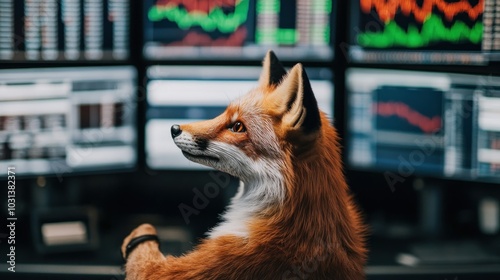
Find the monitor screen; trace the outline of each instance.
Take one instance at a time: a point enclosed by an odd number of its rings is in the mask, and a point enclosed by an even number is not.
[[[136,162],[135,89],[136,72],[131,66],[113,67],[48,68],[7,70],[0,70],[0,173],[6,173],[8,167],[15,167],[17,176],[30,175],[54,175],[59,177],[70,173],[82,171],[95,171],[115,169],[126,169],[135,167]]]
[[[146,162],[149,168],[158,170],[165,169],[204,169],[203,166],[187,160],[173,142],[169,128],[174,124],[183,124],[201,120],[214,118],[223,112],[228,104],[233,100],[245,94],[256,86],[261,71],[261,67],[200,67],[180,66],[176,67],[170,66],[154,66],[147,69],[148,82],[147,87],[147,104],[145,135],[145,142]],[[329,116],[333,117],[333,93],[332,74],[328,69],[320,68],[306,69],[320,108]]]
[[[352,68],[347,71],[346,81],[348,104],[348,161],[353,167],[383,171],[386,176],[407,177],[413,175],[428,175],[447,178],[493,181],[500,181],[500,77],[456,74]]]
[[[500,1],[478,0],[452,1],[448,0],[425,0],[421,1],[413,0],[386,1],[382,0],[357,0],[351,2],[351,15],[349,57],[353,62],[376,63],[404,63],[427,64],[486,64],[490,61],[500,61],[500,15],[498,11],[500,7]]]
[[[52,0],[36,1],[0,0],[0,60],[17,61],[49,61],[124,60],[129,58],[129,0]]]
[[[204,0],[144,0],[144,55],[146,59],[158,60],[185,59],[189,60],[194,59],[198,60],[219,58],[260,60],[270,48],[279,53],[281,60],[331,60],[333,56],[332,44],[334,25],[333,27],[334,1],[328,0],[218,0],[214,1]]]

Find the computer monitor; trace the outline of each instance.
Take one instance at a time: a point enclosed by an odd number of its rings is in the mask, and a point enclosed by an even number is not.
[[[8,167],[14,167],[17,176],[34,175],[54,175],[58,177],[77,172],[90,172],[117,169],[130,169],[135,167],[137,155],[136,140],[136,117],[135,92],[136,71],[132,66],[110,67],[48,68],[29,69],[0,70],[0,174],[7,172]]]
[[[194,60],[221,59],[260,60],[270,48],[280,54],[280,60],[317,60],[330,61],[333,56],[334,20],[333,20],[335,1],[327,0],[217,0],[213,1],[205,0],[144,0],[144,58],[154,60],[175,60],[179,59]]]
[[[428,175],[433,177],[484,181],[500,182],[500,77],[411,71],[351,68],[346,72],[346,83],[348,103],[347,126],[347,155],[349,166],[370,170],[383,171],[386,177],[400,180],[413,175]]]
[[[452,1],[410,0],[387,1],[383,0],[357,0],[350,2],[350,29],[349,57],[353,62],[372,63],[402,63],[425,64],[474,64],[478,65],[500,60],[500,15],[498,11],[500,7],[500,1],[478,0]]]
[[[129,58],[129,0],[47,0],[43,1],[13,0],[0,0],[0,61],[68,61],[125,60]]]
[[[258,85],[257,81],[261,72],[261,67],[197,66],[152,66],[147,69],[147,105],[145,135],[145,149],[147,166],[154,170],[186,170],[207,169],[201,165],[192,162],[186,159],[175,145],[171,137],[170,128],[173,124],[183,124],[215,117],[222,113],[230,102],[243,95]],[[333,93],[332,74],[329,69],[321,68],[311,68],[306,70],[311,81],[312,87],[319,105],[321,109],[333,118]]]

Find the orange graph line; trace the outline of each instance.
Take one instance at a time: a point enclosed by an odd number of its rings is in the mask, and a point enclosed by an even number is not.
[[[441,128],[441,117],[438,116],[428,117],[416,111],[410,107],[406,104],[401,102],[380,102],[374,105],[374,109],[375,113],[381,116],[387,117],[392,116],[396,116],[405,120],[410,124],[417,127],[421,130],[426,133],[433,133],[439,131]]]
[[[424,0],[421,6],[418,5],[416,0],[360,0],[360,6],[363,13],[369,13],[374,8],[380,19],[385,22],[386,22],[395,18],[399,8],[405,16],[409,16],[412,12],[414,15],[416,20],[420,23],[424,22],[430,15],[435,7],[445,15],[446,20],[451,21],[458,14],[463,13],[467,13],[471,20],[475,20],[484,12],[484,0],[479,0],[477,4],[473,7],[467,0],[463,0],[458,2],[449,3],[444,0]]]
[[[183,6],[188,12],[192,12],[196,11],[198,12],[202,12],[207,15],[213,8],[218,7],[235,7],[237,0],[158,0],[154,6]]]
[[[182,40],[168,44],[168,46],[232,46],[242,46],[245,40],[247,35],[247,31],[245,27],[240,27],[228,37],[224,38],[212,39],[209,35],[201,33],[194,31],[189,32]]]

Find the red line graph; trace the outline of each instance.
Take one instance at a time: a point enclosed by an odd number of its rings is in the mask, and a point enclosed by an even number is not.
[[[410,107],[406,104],[401,102],[379,102],[374,105],[374,112],[379,115],[385,117],[396,116],[405,120],[410,124],[417,127],[421,130],[426,133],[432,133],[436,132],[440,130],[442,125],[441,122],[441,117],[439,116],[428,117],[416,111]]]
[[[223,46],[242,46],[245,40],[247,35],[247,31],[245,27],[240,27],[228,37],[213,39],[207,34],[201,33],[194,31],[189,32],[181,41],[174,42],[167,45],[170,46]]]
[[[449,3],[444,0],[424,0],[421,6],[418,5],[416,0],[360,0],[360,6],[363,13],[370,13],[371,9],[374,8],[380,19],[385,22],[394,19],[395,16],[399,8],[405,16],[409,16],[411,12],[414,14],[415,18],[418,22],[423,23],[431,14],[434,7],[435,7],[445,15],[446,20],[451,21],[458,14],[463,13],[467,13],[471,20],[475,20],[484,12],[484,0],[479,0],[477,4],[473,6],[466,0],[461,0],[463,1]]]
[[[235,7],[237,0],[158,0],[154,6],[182,6],[189,12],[202,12],[205,14],[207,14],[216,7]]]

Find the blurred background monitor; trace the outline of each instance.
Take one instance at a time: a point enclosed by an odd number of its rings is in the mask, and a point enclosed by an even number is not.
[[[359,168],[382,171],[386,178],[396,178],[403,175],[428,175],[436,177],[485,181],[500,182],[500,77],[441,73],[351,68],[346,73],[346,85],[348,102],[347,131],[348,142],[347,157],[350,165]]]
[[[335,22],[333,17],[335,1],[327,0],[163,0],[144,0],[144,55],[147,60],[172,60],[185,59],[189,60],[230,59],[261,60],[270,47],[278,54],[280,59],[297,61],[312,60],[330,60],[334,57],[332,48],[335,28]]]
[[[103,61],[125,60],[129,58],[129,0],[34,0],[30,1],[16,0],[0,0],[0,61],[39,61]]]
[[[223,112],[228,104],[257,86],[257,81],[261,71],[261,67],[229,67],[177,66],[173,67],[167,66],[152,66],[147,69],[148,82],[147,87],[147,103],[145,137],[145,149],[147,166],[152,169],[200,169],[205,167],[187,160],[173,142],[169,128],[174,124],[183,124],[201,120],[214,118]],[[327,113],[329,117],[333,119],[333,102],[334,90],[332,82],[333,78],[330,70],[326,68],[308,68],[306,70],[319,105],[322,110]]]
[[[500,61],[500,55],[500,5],[500,1],[478,0],[452,1],[415,1],[358,0],[350,2],[351,7],[349,16],[351,24],[349,29],[350,35],[349,57],[354,62],[379,63],[446,64],[486,64],[490,61]]]
[[[136,79],[136,71],[131,67],[122,66],[118,67],[43,68],[32,69],[0,70],[0,171],[6,174],[8,165],[16,168],[18,176],[31,175],[51,175],[60,176],[70,173],[86,171],[91,172],[115,169],[130,169],[136,165],[136,107],[135,103]]]

